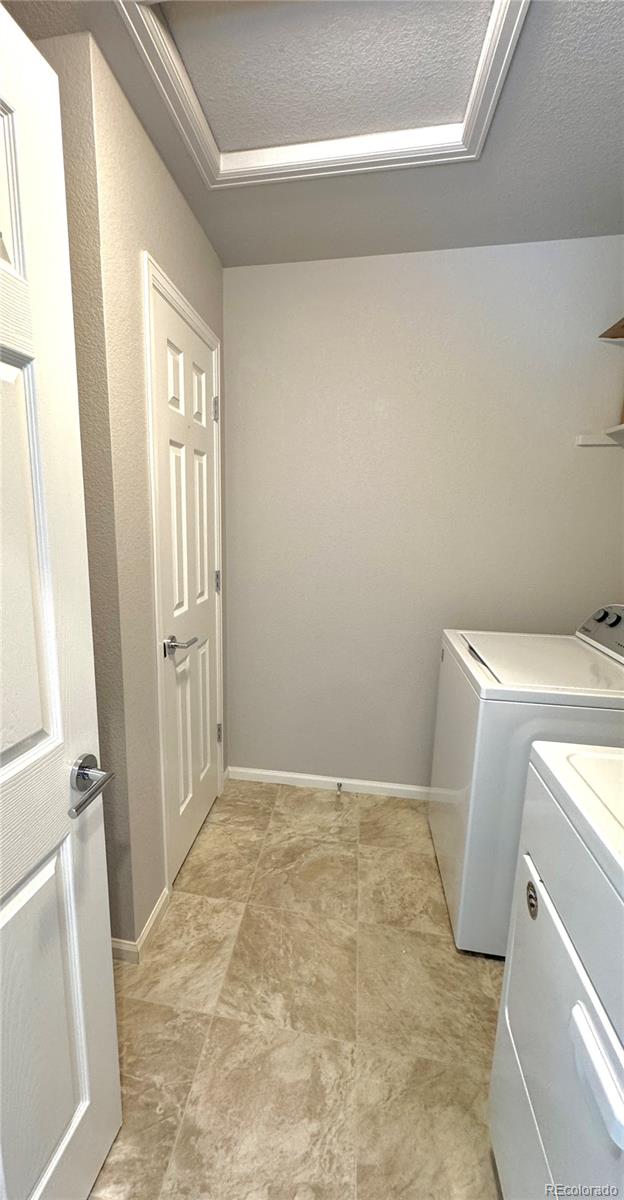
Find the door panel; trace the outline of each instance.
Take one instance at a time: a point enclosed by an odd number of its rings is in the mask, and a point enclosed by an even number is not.
[[[200,779],[203,779],[212,762],[210,729],[212,725],[210,701],[211,666],[210,657],[210,645],[207,641],[198,647],[199,675],[199,694],[198,698],[199,708],[200,740]]]
[[[192,374],[193,386],[193,419],[202,426],[206,425],[206,372],[195,364],[193,364]]]
[[[156,266],[146,258],[149,335],[150,400],[156,599],[159,639],[162,765],[168,883],[172,882],[221,786],[222,764],[216,729],[221,720],[220,672],[221,666],[220,600],[215,579],[220,563],[219,461],[219,426],[213,415],[213,401],[219,392],[219,345],[216,338]],[[188,645],[164,655],[162,642],[170,637]]]
[[[0,567],[4,580],[0,632],[0,670],[5,694],[0,725],[0,763],[6,763],[43,738],[50,735],[49,682],[42,625],[43,585],[39,565],[40,551],[45,552],[44,540],[35,509],[33,486],[36,475],[32,461],[31,446],[35,438],[23,371],[17,370],[15,382],[4,381],[4,403],[0,409],[0,500],[3,519],[0,534]],[[21,631],[16,644],[15,630]]]
[[[180,783],[179,794],[179,810],[181,814],[193,796],[193,766],[192,762],[193,748],[192,724],[191,673],[190,659],[188,655],[182,661],[174,663],[177,717],[177,753]]]
[[[187,610],[188,604],[188,564],[187,527],[188,519],[186,501],[187,490],[186,483],[186,447],[170,439],[169,448],[169,465],[171,496],[171,563],[173,590],[172,601],[172,616]]]
[[[209,551],[207,514],[209,510],[208,475],[207,454],[202,450],[195,450],[193,459],[194,469],[194,514],[195,536],[195,567],[196,599],[198,603],[209,600]]]
[[[0,1194],[8,1200],[84,1200],[121,1122],[101,797],[75,822],[67,814],[75,798],[70,785],[71,766],[80,753],[97,751],[97,730],[69,266],[57,81],[51,69],[0,5],[0,205],[3,235],[0,247],[0,669],[3,677],[0,731],[0,965],[2,982],[0,1022],[1,1126]]]
[[[11,1196],[29,1196],[56,1148],[60,1145],[87,1102],[84,1086],[85,1031],[79,1007],[76,1003],[77,947],[70,917],[71,903],[70,885],[71,863],[68,858],[67,841],[20,886],[3,909],[0,919],[2,933],[0,967],[8,994],[2,1007],[3,1087],[7,1102],[3,1107],[3,1139],[6,1146],[5,1167],[7,1192]],[[37,931],[40,953],[24,955],[23,950]],[[46,1021],[40,1020],[41,997],[45,997]],[[27,1044],[29,1052],[25,1062],[23,1048]]]

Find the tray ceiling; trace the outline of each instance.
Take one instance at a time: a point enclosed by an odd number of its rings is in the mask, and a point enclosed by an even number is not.
[[[179,0],[157,8],[127,0],[116,0],[116,5],[209,189],[344,173],[354,173],[479,158],[531,0],[459,0],[412,0],[408,3],[381,2],[267,3],[187,4]],[[321,129],[349,130],[321,137]],[[368,93],[362,82],[369,75],[373,83]],[[349,86],[356,76],[361,77],[357,91]],[[220,126],[225,145],[219,143],[215,126]],[[168,22],[177,28],[178,45]],[[415,124],[400,124],[409,117]]]
[[[176,0],[160,6],[220,151],[231,151],[462,122],[492,9],[491,0],[391,0],[367,2],[231,3],[205,3],[194,0]]]
[[[127,12],[112,1],[4,0],[12,14],[35,41],[88,29],[98,45],[90,47],[95,69],[103,53],[138,116],[225,266],[397,253],[564,238],[584,238],[624,232],[624,73],[624,5],[623,1],[538,0],[530,6],[510,64],[503,87],[481,102],[480,144],[471,161],[448,161],[421,170],[418,159],[399,163],[401,170],[366,169],[325,170],[326,177],[270,182],[249,188],[213,182],[221,169],[216,142],[212,160],[206,154],[207,120],[197,100],[177,88],[181,75],[157,75],[142,43],[128,27]],[[172,37],[165,28],[164,62],[169,51],[177,55]],[[178,54],[179,72],[187,74]]]

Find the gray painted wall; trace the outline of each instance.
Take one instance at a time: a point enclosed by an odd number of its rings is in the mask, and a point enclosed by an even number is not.
[[[621,598],[624,566],[621,533],[624,457],[619,449],[576,449],[575,434],[617,421],[624,392],[624,353],[595,339],[623,311],[623,238],[591,239],[231,269],[225,271],[227,574],[227,722],[230,765],[415,784],[429,781],[440,636],[443,626],[569,633],[600,602]]]
[[[85,485],[101,760],[117,777],[104,802],[113,936],[135,940],[164,887],[156,680],[157,636],[154,621],[144,362],[141,252],[147,249],[219,336],[222,328],[221,265],[205,235],[146,134],[90,35],[77,34],[38,43],[59,76],[63,125]]]

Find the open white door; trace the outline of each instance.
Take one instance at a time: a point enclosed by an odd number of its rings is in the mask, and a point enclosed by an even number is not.
[[[121,1121],[110,936],[101,794],[89,803],[88,779],[80,792],[71,787],[72,764],[85,752],[97,755],[97,728],[71,294],[57,76],[0,5],[0,497],[0,657],[1,687],[0,796],[1,1142],[0,1195],[8,1200],[85,1200]],[[74,820],[68,811],[82,801],[88,804]]]
[[[154,523],[155,601],[158,639],[162,771],[167,881],[171,885],[222,785],[222,722],[220,568],[220,532],[219,341],[160,268],[145,255],[150,440],[152,453],[152,496]]]

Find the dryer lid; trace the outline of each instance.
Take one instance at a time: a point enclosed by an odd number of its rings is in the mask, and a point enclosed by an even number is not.
[[[524,688],[536,691],[541,690],[584,693],[603,692],[624,696],[624,667],[604,653],[592,647],[576,636],[520,634],[463,631],[462,636],[468,647],[500,684],[507,688]]]
[[[624,752],[603,750],[590,752],[585,750],[569,756],[569,761],[579,775],[588,785],[623,831],[624,829]],[[620,833],[620,841],[624,851],[624,842]]]
[[[531,759],[550,790],[620,896],[624,899],[624,748],[568,744],[538,741],[533,744]]]

